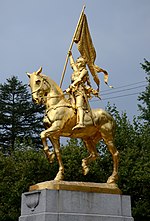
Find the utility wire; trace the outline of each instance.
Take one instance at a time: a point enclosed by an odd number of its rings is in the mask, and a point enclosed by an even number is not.
[[[96,102],[100,101],[109,100],[113,99],[118,98],[129,96],[135,95],[140,93],[142,92],[137,92],[128,94],[120,95],[113,97],[103,98],[105,99],[101,98],[101,100],[99,99],[89,101],[91,102]]]
[[[139,81],[141,82],[137,82],[130,84],[125,85],[118,87],[114,87],[113,90],[115,90],[126,87],[129,87],[133,85],[140,84],[145,82],[147,81]],[[106,89],[108,90],[103,90],[102,93],[105,92],[110,91],[110,89]]]
[[[131,90],[137,89],[143,87],[147,86],[145,85],[147,84],[137,86],[135,87],[127,88],[125,87],[129,87],[135,85],[140,84],[144,82],[144,83],[147,81],[139,81],[141,82],[136,82],[131,84],[125,85],[115,88],[114,88],[110,90],[115,90],[117,91],[111,91],[111,93],[109,88],[109,90],[105,90],[101,92],[103,93],[101,95],[105,96],[106,95],[115,93],[119,93]],[[124,94],[112,97],[101,98],[102,101],[107,100],[109,100],[123,97],[135,95],[140,93],[143,91],[139,91],[137,92],[128,94]],[[89,102],[96,102],[101,100],[98,99],[96,100],[92,100]],[[127,89],[118,90],[120,88],[126,88]],[[108,93],[104,93],[102,92],[107,92],[105,91],[109,91]]]
[[[144,85],[142,85],[130,88],[116,91],[113,91],[106,93],[103,94],[102,92],[101,95],[104,95],[102,96],[115,93],[118,93],[131,90],[135,89],[146,86],[146,84]],[[112,88],[112,90],[113,90],[113,89]]]
[[[119,95],[114,97],[106,98],[105,98],[101,100],[106,100],[118,98],[129,96],[135,95],[140,93],[141,92],[137,92],[133,93],[121,95]]]

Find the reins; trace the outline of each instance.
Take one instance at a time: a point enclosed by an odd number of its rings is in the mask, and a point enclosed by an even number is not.
[[[41,82],[39,88],[32,92],[32,94],[33,94],[40,91],[42,87],[43,83],[44,82],[45,82],[51,87],[50,83],[45,79],[44,78],[40,76],[41,78]],[[63,93],[64,94],[50,96],[49,95],[48,99],[55,98],[63,97],[63,96],[68,94],[66,93],[64,93],[65,91],[63,91]]]
[[[32,94],[33,94],[40,91],[43,83],[45,79],[44,79],[41,77],[42,80],[41,81],[39,88],[32,92]],[[48,83],[48,82],[47,81],[47,83]]]

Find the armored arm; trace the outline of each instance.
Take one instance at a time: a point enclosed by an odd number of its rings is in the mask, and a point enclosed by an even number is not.
[[[69,56],[70,64],[71,68],[75,71],[79,70],[78,69],[75,63],[74,59],[72,55],[72,53],[73,52],[69,51]]]

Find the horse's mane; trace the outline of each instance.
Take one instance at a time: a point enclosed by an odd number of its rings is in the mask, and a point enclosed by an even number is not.
[[[49,77],[43,74],[42,73],[42,77],[49,83],[49,86],[50,84],[52,88],[53,87],[58,93],[59,94],[63,95],[63,93],[62,89],[58,86],[56,82],[54,81]]]

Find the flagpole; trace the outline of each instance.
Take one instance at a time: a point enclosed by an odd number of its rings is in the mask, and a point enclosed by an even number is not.
[[[86,6],[84,5],[81,12],[77,25],[72,39],[68,52],[71,51],[74,41],[75,36],[79,26],[82,16],[84,12]],[[67,53],[66,60],[65,61],[64,68],[62,74],[60,84],[60,88],[62,85],[62,84],[66,70],[67,65],[69,57],[69,53]]]

